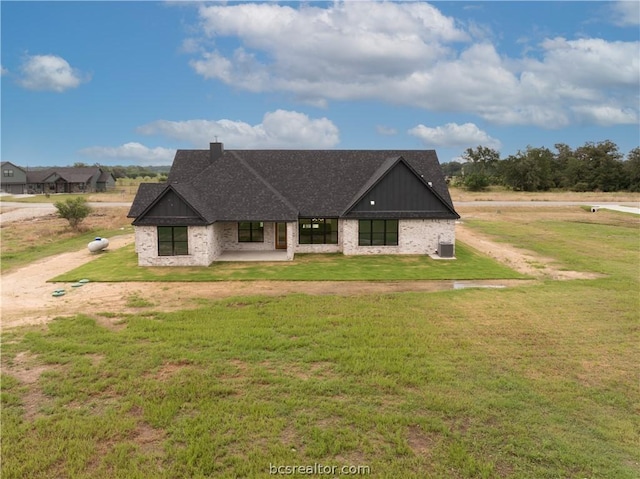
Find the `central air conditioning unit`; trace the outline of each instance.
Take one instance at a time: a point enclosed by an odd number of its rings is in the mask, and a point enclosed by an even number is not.
[[[454,243],[440,242],[438,245],[438,249],[437,253],[439,257],[444,258],[453,258],[454,256]]]

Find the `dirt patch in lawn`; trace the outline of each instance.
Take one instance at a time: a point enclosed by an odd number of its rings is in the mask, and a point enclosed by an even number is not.
[[[37,362],[37,357],[29,352],[19,352],[12,361],[3,361],[2,366],[3,373],[11,375],[27,388],[22,397],[22,405],[24,409],[24,418],[27,420],[32,420],[38,417],[40,409],[47,403],[48,399],[44,394],[39,383],[41,375],[46,372],[60,370],[60,366],[41,364]]]
[[[409,425],[407,433],[407,443],[414,455],[430,459],[433,451],[439,442],[438,435],[434,433],[430,433],[423,430],[423,428],[418,425]]]
[[[456,240],[464,243],[521,273],[539,279],[567,280],[578,279],[596,279],[603,276],[596,273],[564,270],[554,259],[542,256],[532,251],[517,248],[507,243],[499,242],[470,228],[464,224],[464,220],[475,219],[491,220],[497,218],[515,223],[527,223],[530,217],[532,221],[546,220],[590,222],[597,223],[602,222],[602,215],[596,217],[591,213],[587,212],[576,206],[558,207],[531,207],[505,208],[465,206],[459,209],[462,219],[456,226]],[[618,224],[621,220],[614,215],[607,218],[608,224]]]
[[[596,273],[571,271],[560,269],[552,258],[547,258],[530,251],[520,249],[504,243],[498,243],[470,229],[462,224],[458,224],[456,228],[456,240],[464,243],[523,274],[537,278],[544,279],[564,280],[579,279],[595,279],[603,276]]]

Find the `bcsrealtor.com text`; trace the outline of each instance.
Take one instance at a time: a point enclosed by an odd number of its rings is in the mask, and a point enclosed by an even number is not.
[[[269,463],[269,475],[292,475],[296,474],[301,475],[330,475],[334,476],[339,475],[367,475],[371,474],[370,466],[354,465],[337,466],[335,465],[325,465],[317,463],[306,465],[276,465]]]

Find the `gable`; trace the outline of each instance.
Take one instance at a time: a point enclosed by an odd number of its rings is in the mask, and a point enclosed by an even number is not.
[[[2,170],[0,173],[0,182],[5,183],[18,183],[22,184],[26,183],[26,173],[21,167],[17,166],[10,162],[6,161],[1,163],[0,169]]]
[[[57,181],[61,178],[60,177],[57,173],[53,172],[46,176],[38,182],[47,183],[53,183]]]
[[[194,208],[170,187],[163,193],[134,221],[134,225],[161,225],[165,224],[180,225],[188,225],[207,224]]]
[[[428,184],[426,179],[421,179],[403,160],[399,160],[365,193],[355,203],[346,213],[347,217],[381,216],[387,213],[396,217],[416,217],[421,216],[434,217],[455,216],[452,212]]]
[[[199,216],[193,208],[183,200],[170,188],[150,209],[145,216],[150,218],[165,217],[199,218]]]

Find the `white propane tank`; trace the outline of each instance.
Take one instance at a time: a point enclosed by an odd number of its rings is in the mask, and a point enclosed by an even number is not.
[[[96,237],[94,240],[89,243],[88,244],[88,248],[90,252],[98,252],[108,247],[109,243],[108,239],[99,237]]]

